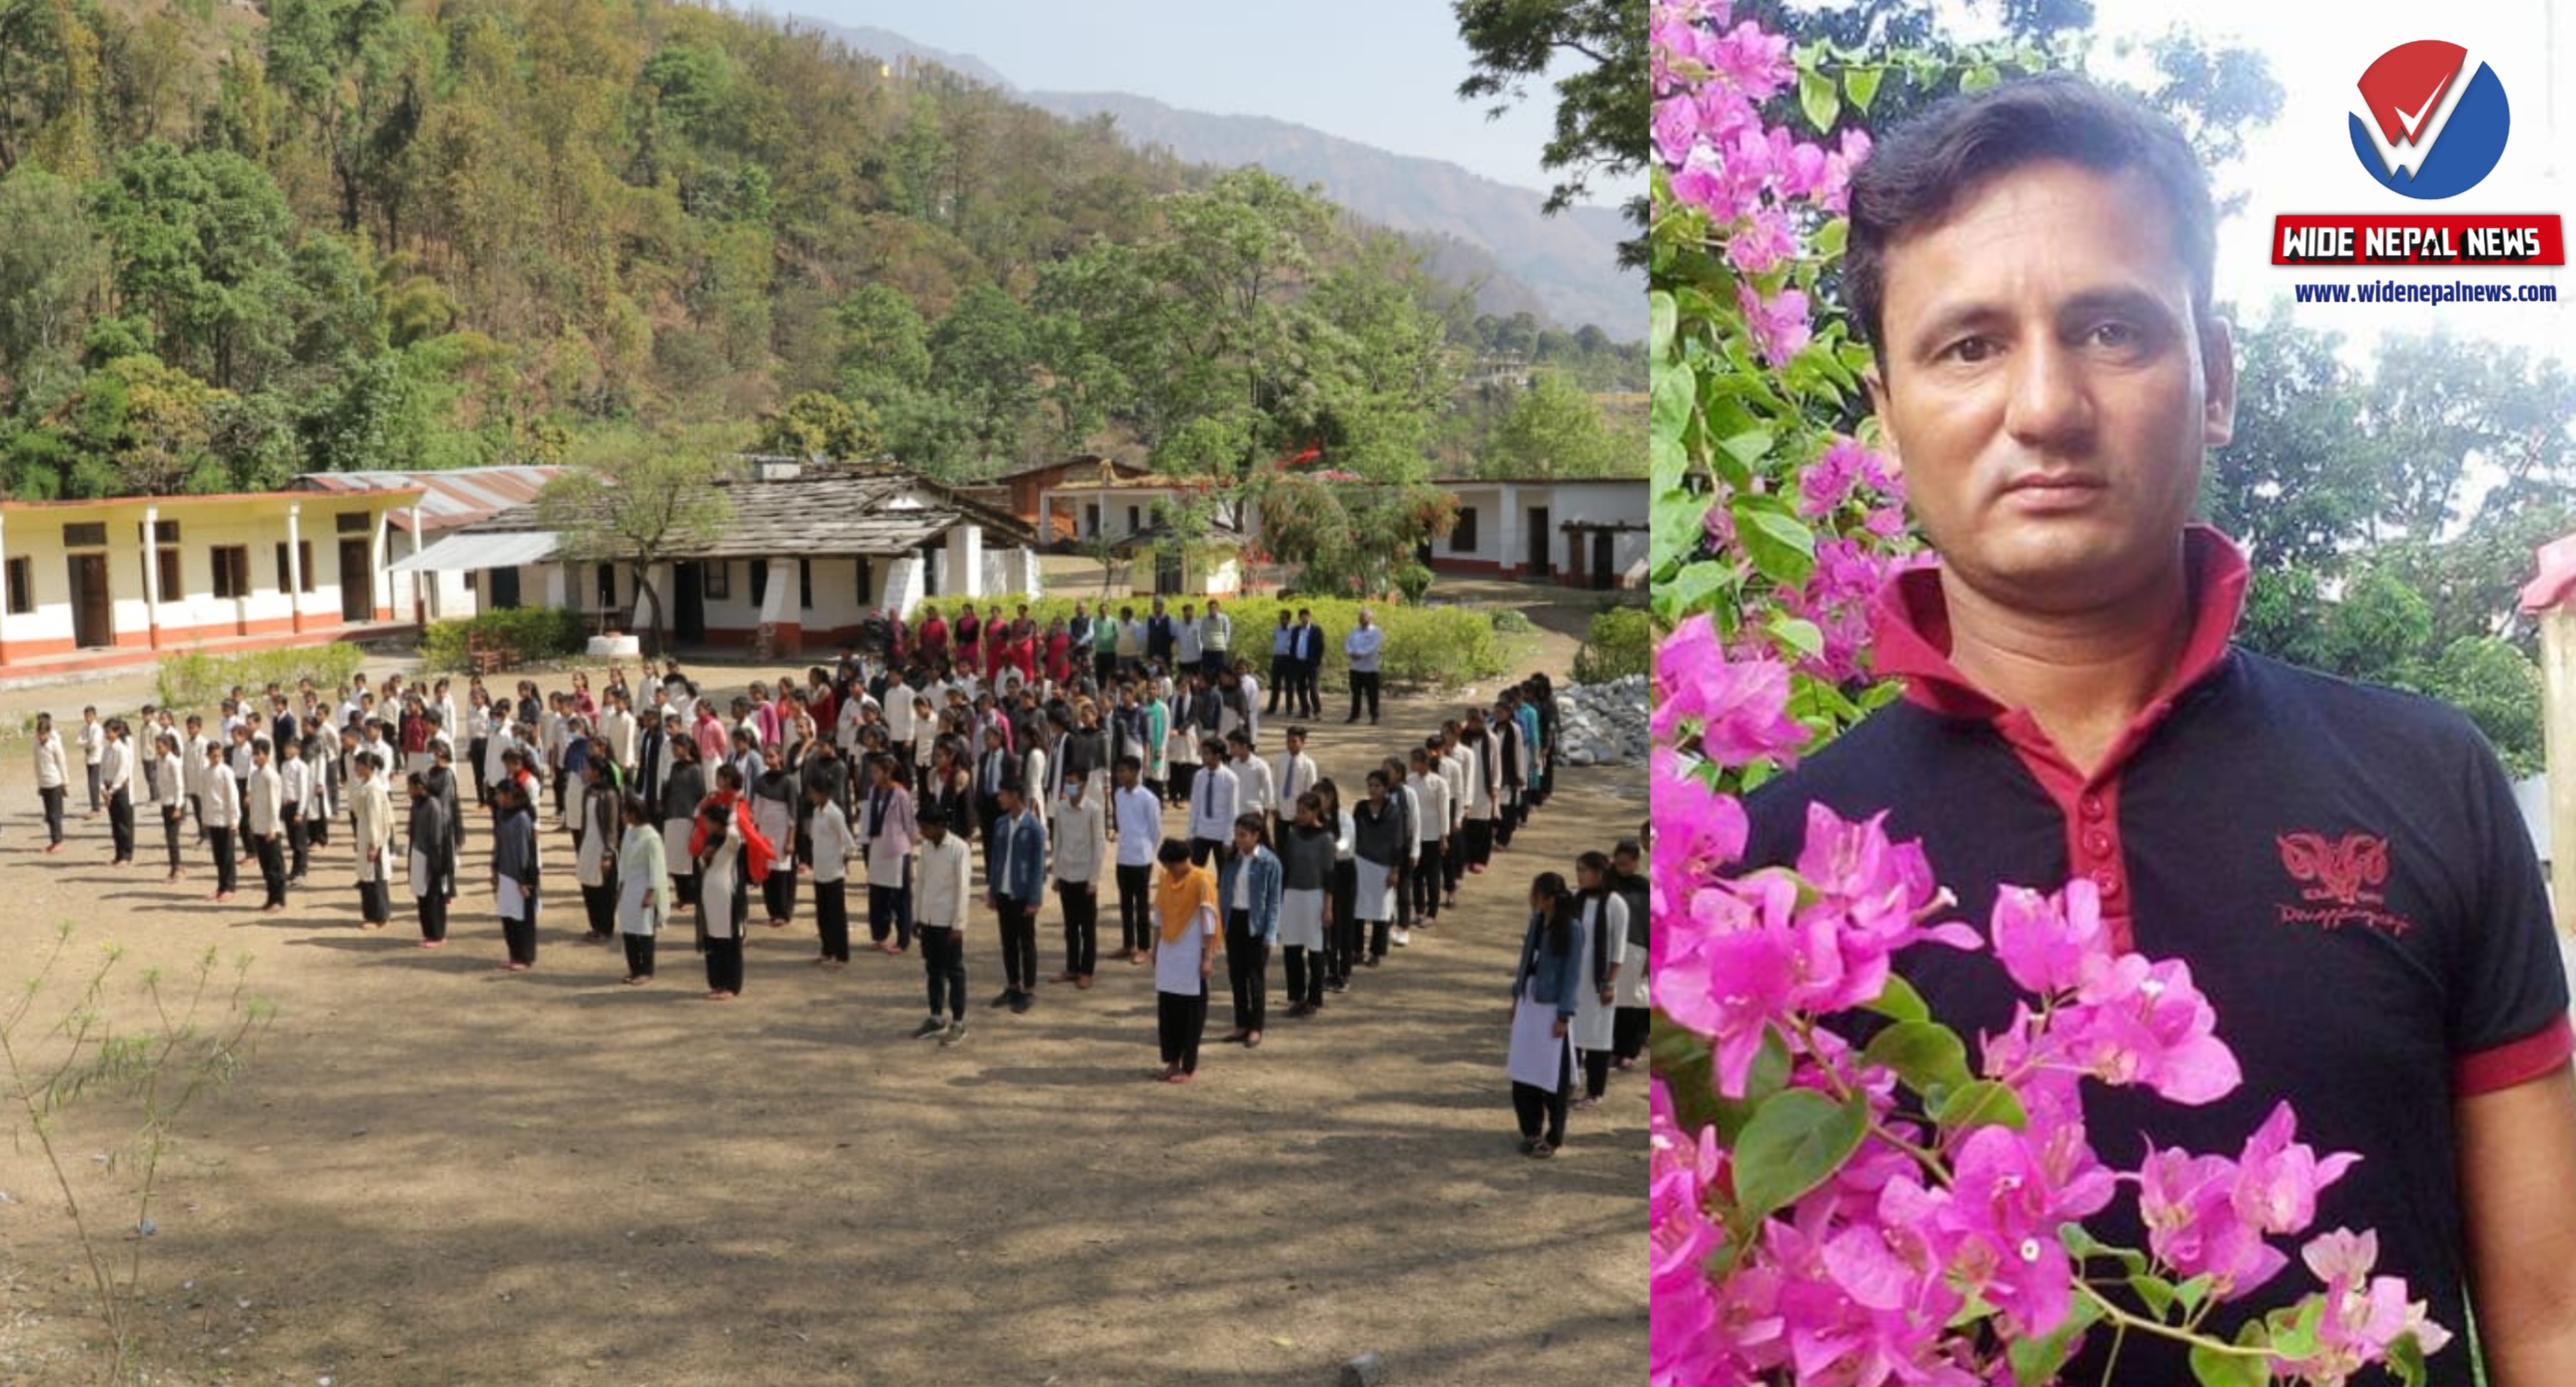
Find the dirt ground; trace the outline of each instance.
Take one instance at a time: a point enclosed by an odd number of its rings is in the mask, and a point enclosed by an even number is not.
[[[743,1000],[709,1004],[686,928],[664,935],[659,982],[626,989],[614,950],[582,947],[560,846],[537,971],[507,976],[473,840],[448,949],[419,951],[408,899],[384,933],[360,931],[343,831],[284,915],[259,916],[256,887],[217,907],[202,849],[168,885],[148,835],[137,868],[109,869],[105,820],[73,820],[73,847],[49,858],[20,741],[0,769],[0,980],[10,999],[61,920],[130,951],[127,969],[182,967],[209,945],[254,954],[253,990],[279,1007],[240,1086],[189,1111],[164,1174],[142,1278],[144,1361],[154,1382],[429,1384],[1329,1384],[1344,1358],[1379,1351],[1391,1385],[1638,1381],[1646,1360],[1644,1075],[1620,1075],[1552,1162],[1520,1157],[1503,1070],[1508,986],[1530,877],[1631,830],[1647,809],[1642,768],[1566,771],[1558,794],[1444,919],[1309,1020],[1274,1019],[1260,1051],[1210,1045],[1196,1086],[1157,1085],[1149,970],[1111,963],[1093,992],[1050,986],[1024,1018],[981,1005],[1001,986],[991,915],[979,909],[967,946],[973,1033],[956,1049],[905,1038],[923,1011],[919,961],[866,954],[839,976],[813,970],[809,895],[796,926],[753,939]],[[27,1141],[0,1145],[0,1384],[96,1381],[96,1333],[60,1197]],[[1390,699],[1383,727],[1346,727],[1329,701],[1313,750],[1345,784],[1456,703]],[[91,1161],[115,1136],[98,1108],[63,1122],[79,1194],[112,1227],[124,1182]],[[33,707],[133,706],[145,679],[0,695],[0,724]],[[1541,619],[1530,667],[1566,668],[1569,624]],[[1039,922],[1042,964],[1057,967],[1060,917],[1051,903]],[[1220,975],[1208,1035],[1229,1026]],[[707,669],[711,686],[740,683],[748,671]]]

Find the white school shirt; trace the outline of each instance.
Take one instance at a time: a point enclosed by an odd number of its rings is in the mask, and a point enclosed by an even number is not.
[[[59,732],[49,732],[37,740],[35,745],[36,779],[40,789],[62,788],[67,782],[67,764],[64,749]]]
[[[1199,619],[1193,618],[1187,621],[1175,620],[1175,659],[1185,665],[1195,665],[1203,661],[1202,644],[1199,629]]]
[[[1277,806],[1279,814],[1293,818],[1298,797],[1303,793],[1312,790],[1319,778],[1317,767],[1311,756],[1301,752],[1281,754],[1276,769]]]
[[[1440,776],[1449,785],[1450,827],[1453,832],[1462,825],[1468,804],[1469,770],[1470,761],[1462,743],[1453,745],[1441,754],[1439,764]]]
[[[1160,798],[1140,785],[1131,790],[1120,789],[1113,792],[1118,843],[1116,863],[1124,867],[1150,866],[1156,861],[1162,830],[1164,808]]]
[[[1230,760],[1227,767],[1235,772],[1237,783],[1237,812],[1268,814],[1275,807],[1274,782],[1270,766],[1251,755],[1238,760]]]
[[[298,755],[271,762],[279,775],[282,805],[294,806],[301,810],[309,789],[312,768]]]
[[[1419,843],[1432,843],[1446,836],[1451,822],[1449,785],[1441,775],[1432,773],[1408,775],[1406,784],[1409,792],[1414,795],[1419,812],[1417,819],[1417,838]]]
[[[282,832],[282,798],[280,777],[273,764],[265,767],[255,766],[246,781],[248,790],[244,825],[251,834],[261,836]]]
[[[201,811],[203,823],[209,828],[231,828],[240,820],[240,805],[236,781],[230,767],[217,762],[208,766]]]
[[[107,743],[102,749],[100,759],[102,795],[111,799],[120,789],[130,788],[132,757],[129,743],[121,741]]]
[[[1080,803],[1062,802],[1057,807],[1055,831],[1050,841],[1053,858],[1053,876],[1058,883],[1084,884],[1098,882],[1104,845],[1104,823],[1099,801],[1087,793]]]
[[[1209,940],[1217,934],[1218,923],[1215,908],[1200,906],[1178,940],[1166,942],[1160,936],[1161,923],[1156,921],[1155,978],[1157,991],[1187,996],[1199,995],[1206,983],[1199,971]],[[1248,880],[1248,871],[1241,875]]]
[[[1189,834],[1194,839],[1230,840],[1237,815],[1238,780],[1230,766],[1220,766],[1212,771],[1202,765],[1192,787],[1192,804],[1189,821]]]
[[[915,711],[913,705],[914,692],[905,685],[899,682],[889,686],[881,708],[890,743],[898,744],[910,742],[914,736]],[[850,720],[845,713],[843,721],[846,725]]]
[[[924,838],[920,850],[920,864],[915,883],[914,910],[916,927],[965,927],[971,899],[970,880],[972,858],[964,841],[952,832],[937,843]]]
[[[814,811],[809,822],[809,835],[813,854],[812,877],[817,884],[839,882],[846,878],[848,856],[857,844],[846,815],[838,804],[827,800],[825,804]]]
[[[104,724],[93,722],[84,722],[79,733],[78,740],[83,752],[85,766],[100,765],[104,748]]]

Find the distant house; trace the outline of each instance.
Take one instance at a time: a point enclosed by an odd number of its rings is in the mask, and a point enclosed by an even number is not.
[[[418,503],[421,487],[387,485],[321,494],[296,491],[0,503],[0,678],[140,664],[192,647],[240,650],[375,633],[398,617],[392,595],[381,582],[390,517]]]
[[[365,471],[302,474],[290,481],[289,490],[347,495],[386,488],[417,487],[422,493],[415,504],[390,515],[386,562],[399,562],[461,529],[516,506],[532,503],[547,481],[569,469],[558,465],[520,465],[421,471]],[[411,622],[474,617],[481,608],[481,595],[475,571],[412,570],[394,580],[396,608]]]
[[[1021,468],[976,487],[960,489],[964,495],[1008,511],[1037,533],[1042,548],[1094,538],[1100,531],[1104,521],[1095,503],[1087,512],[1080,506],[1051,506],[1048,498],[1068,487],[1151,477],[1150,469],[1097,455],[1083,455]]]
[[[718,483],[734,503],[734,516],[715,539],[652,569],[669,632],[683,644],[743,645],[780,657],[853,639],[867,617],[882,610],[907,615],[925,598],[980,597],[1041,591],[1034,533],[1014,517],[916,473],[886,463],[809,463],[780,458],[751,458],[747,474]],[[540,524],[534,506],[523,504],[473,524],[393,566],[393,571],[476,572],[490,609],[537,605],[578,610],[597,629],[640,630],[651,620],[625,562],[568,563],[561,556],[561,536]]]
[[[1602,589],[1642,584],[1648,564],[1650,527],[1649,484],[1645,478],[1583,480],[1448,478],[1433,483],[1456,497],[1457,519],[1449,536],[1430,545],[1421,558],[1436,572],[1498,576]]]

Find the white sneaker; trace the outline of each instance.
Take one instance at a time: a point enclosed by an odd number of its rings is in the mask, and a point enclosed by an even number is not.
[[[1397,929],[1392,933],[1392,942],[1397,947],[1404,947],[1409,946],[1409,930]]]

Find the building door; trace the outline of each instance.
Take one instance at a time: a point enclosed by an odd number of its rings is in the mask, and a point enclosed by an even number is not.
[[[521,574],[515,566],[487,570],[487,580],[489,597],[488,610],[516,610],[521,604]]]
[[[702,565],[691,561],[680,561],[674,565],[672,585],[674,589],[671,638],[676,642],[694,644],[702,642],[706,636]]]
[[[1525,547],[1528,557],[1528,568],[1524,576],[1538,578],[1548,577],[1552,571],[1550,546],[1548,540],[1550,512],[1548,507],[1531,507],[1528,511],[1528,529]]]
[[[115,644],[107,559],[104,554],[75,554],[68,557],[70,583],[76,646],[83,649],[109,647]]]
[[[1593,587],[1600,589],[1614,589],[1617,585],[1617,576],[1613,566],[1614,534],[1606,529],[1593,533]]]
[[[371,621],[374,615],[372,558],[370,540],[363,538],[343,539],[339,542],[340,578],[343,621],[352,623]]]
[[[1158,549],[1155,553],[1155,573],[1154,592],[1159,595],[1178,595],[1184,591],[1184,568],[1182,555],[1166,549]]]

